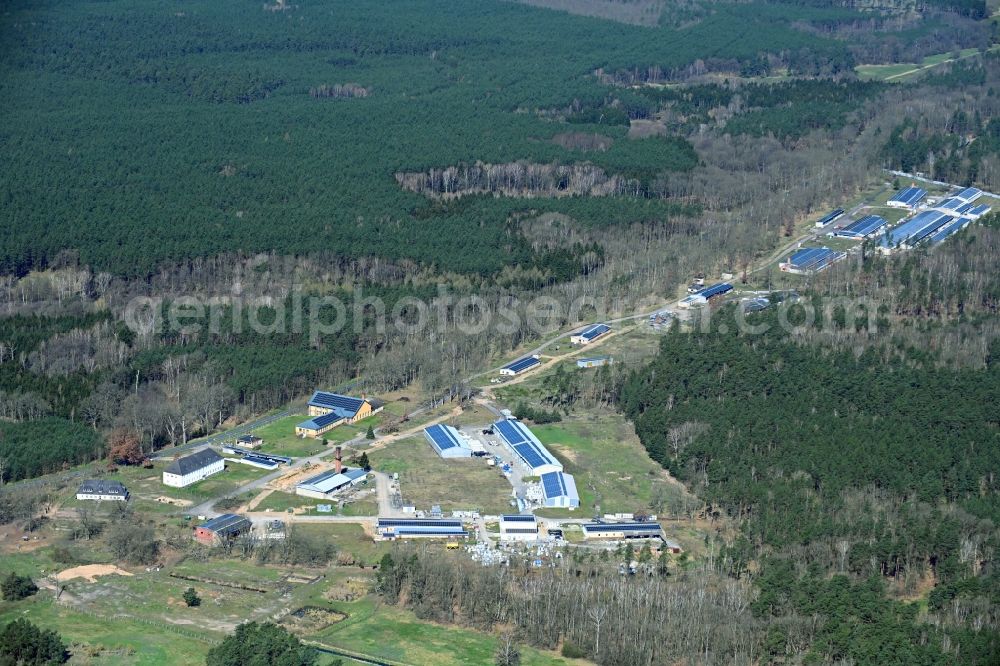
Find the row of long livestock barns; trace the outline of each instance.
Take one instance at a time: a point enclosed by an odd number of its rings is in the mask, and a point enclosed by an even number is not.
[[[883,215],[868,214],[842,224],[838,222],[846,215],[844,209],[838,208],[825,215],[814,225],[818,228],[837,227],[826,233],[830,237],[861,241],[873,239],[880,253],[887,254],[900,250],[908,250],[923,245],[936,245],[991,211],[991,206],[980,201],[985,194],[977,188],[965,188],[942,197],[928,197],[928,192],[920,187],[910,186],[902,189],[887,200],[886,206],[908,211],[907,217],[894,227]],[[824,270],[845,258],[848,254],[825,247],[802,247],[792,253],[779,267],[784,272],[803,275],[811,275]]]

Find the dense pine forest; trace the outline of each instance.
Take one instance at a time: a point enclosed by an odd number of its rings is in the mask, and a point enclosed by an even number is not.
[[[995,406],[1000,398],[1000,344],[993,340],[978,370],[937,367],[933,358],[885,360],[877,351],[834,350],[801,341],[782,327],[776,311],[754,315],[752,323],[770,327],[759,336],[719,332],[739,330],[732,311],[718,314],[712,332],[672,333],[663,340],[656,361],[632,376],[623,387],[621,402],[651,456],[704,497],[711,511],[738,522],[743,536],[721,555],[731,576],[751,578],[762,592],[752,606],[757,616],[774,619],[768,641],[777,654],[806,652],[817,660],[847,660],[859,663],[992,663],[1000,653],[1000,635],[987,627],[1000,602],[993,555],[998,544],[998,416]],[[930,586],[929,607],[920,611],[910,599],[923,586]],[[866,631],[846,630],[862,618],[868,618]]]
[[[662,12],[653,21],[601,20],[575,14],[578,3],[564,2],[554,11],[507,2],[301,3],[190,2],[179,9],[143,2],[6,3],[0,82],[9,113],[0,137],[4,157],[0,238],[0,418],[19,424],[54,418],[95,430],[92,456],[113,427],[134,430],[146,451],[178,443],[293,400],[316,386],[362,380],[367,391],[391,391],[418,381],[430,396],[455,395],[481,363],[537,335],[525,325],[483,336],[462,335],[453,309],[432,343],[349,310],[341,333],[317,340],[302,331],[248,332],[247,315],[224,309],[222,330],[182,334],[164,327],[138,333],[123,321],[135,297],[158,299],[162,313],[189,297],[258,299],[265,319],[294,316],[295,297],[378,298],[389,309],[411,297],[430,301],[442,290],[481,297],[491,313],[544,294],[565,302],[584,296],[621,313],[648,299],[659,301],[696,271],[744,271],[789,236],[804,217],[869,187],[881,166],[922,167],[921,160],[937,154],[933,173],[989,186],[997,178],[992,91],[1000,79],[997,57],[968,58],[906,86],[857,79],[852,68],[990,44],[975,8],[934,2],[916,11],[889,1],[878,11],[824,3],[610,3],[609,8]],[[926,120],[915,123],[904,116],[915,103]],[[960,133],[963,139],[939,139],[938,128]]]

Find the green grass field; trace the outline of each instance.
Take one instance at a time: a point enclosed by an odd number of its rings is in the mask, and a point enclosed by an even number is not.
[[[956,59],[952,52],[948,52],[925,57],[920,63],[901,63],[882,65],[858,65],[855,70],[859,78],[866,80],[899,81],[907,79],[919,73],[927,71],[939,65]],[[957,59],[963,59],[971,57],[980,52],[976,47],[960,51]]]
[[[391,443],[385,448],[374,452],[369,456],[373,469],[391,474],[399,473],[403,500],[414,505],[419,509],[428,510],[433,504],[439,504],[444,511],[478,509],[483,512],[494,513],[508,511],[511,487],[508,481],[493,468],[487,467],[483,460],[475,458],[469,459],[445,460],[437,456],[423,436],[414,436]]]
[[[544,444],[563,461],[567,472],[574,475],[581,498],[581,506],[574,514],[632,512],[648,511],[655,506],[658,513],[677,504],[685,493],[681,485],[670,480],[659,466],[649,458],[629,424],[618,414],[597,412],[586,415],[571,417],[558,424],[532,426],[532,430]],[[542,511],[543,515],[556,516],[572,515],[566,510],[549,509]]]
[[[333,607],[349,616],[345,621],[332,625],[310,637],[321,643],[342,647],[378,657],[410,664],[434,664],[438,666],[461,666],[493,663],[496,639],[493,635],[420,621],[411,612],[389,606],[373,604],[372,600],[367,599],[352,603],[334,603]],[[568,660],[551,653],[522,646],[522,665],[527,666],[552,666],[588,663],[575,660]]]

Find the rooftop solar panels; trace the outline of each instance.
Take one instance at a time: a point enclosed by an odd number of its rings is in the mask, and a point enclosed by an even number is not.
[[[246,455],[241,459],[245,462],[252,465],[266,469],[274,469],[278,467],[278,463],[270,459],[254,455]]]
[[[903,246],[911,247],[954,219],[952,216],[936,211],[929,210],[918,214],[906,222],[889,231],[881,243],[881,247],[892,248]]]
[[[318,430],[326,427],[343,419],[343,417],[335,412],[331,412],[323,415],[316,416],[300,424],[299,427],[312,430]]]
[[[696,296],[699,296],[707,300],[726,293],[733,289],[732,285],[725,283],[718,283],[707,288],[697,293]]]
[[[523,460],[526,465],[534,471],[544,471],[561,470],[562,466],[545,448],[529,429],[521,422],[514,420],[501,420],[494,423],[494,428],[507,445],[513,451]]]
[[[859,239],[864,239],[873,234],[889,223],[885,219],[877,215],[867,215],[838,230],[831,232],[831,235],[848,238]]]
[[[502,370],[506,371],[511,374],[518,374],[535,366],[540,364],[540,361],[532,356],[527,356],[512,362],[503,367]]]
[[[831,223],[843,215],[845,211],[841,208],[837,208],[827,214],[817,221],[815,225],[817,227],[823,227]]]
[[[309,406],[314,406],[328,408],[339,408],[350,411],[352,414],[357,412],[360,408],[364,401],[361,399],[328,392],[316,391],[313,395],[309,402]]]
[[[222,535],[232,534],[247,530],[251,527],[250,521],[245,517],[234,514],[223,514],[206,522],[198,527]]]
[[[609,326],[603,323],[591,326],[575,336],[584,342],[589,342],[605,334],[611,330]]]
[[[925,197],[927,193],[924,189],[915,186],[911,186],[901,190],[887,201],[890,206],[895,205],[909,207],[911,208],[915,206]]]
[[[846,256],[844,253],[834,251],[828,248],[806,248],[793,253],[783,267],[787,272],[808,273],[818,272],[823,270]]]
[[[505,514],[501,516],[501,522],[535,523],[536,520],[534,515],[518,514]]]
[[[400,527],[393,530],[392,534],[399,536],[422,536],[426,537],[439,536],[456,536],[465,537],[468,533],[461,527],[456,528],[452,527]]]
[[[991,211],[991,206],[984,204],[976,205],[964,212],[964,214],[975,219],[984,215]]]
[[[934,207],[941,210],[950,212],[957,211],[968,204],[969,202],[953,197],[940,202]]]
[[[949,223],[946,224],[937,230],[930,236],[929,241],[932,244],[936,244],[941,242],[961,229],[969,223],[968,220],[962,218],[958,218]]]
[[[455,428],[446,425],[438,424],[424,429],[425,437],[438,454],[443,457],[467,457],[471,456],[471,450],[462,436]]]
[[[579,507],[579,496],[573,476],[562,472],[550,472],[540,476],[543,492],[544,504],[548,507]]]
[[[970,187],[962,190],[952,195],[952,196],[965,202],[971,202],[976,200],[982,196],[983,192],[975,187]]]
[[[586,536],[598,536],[604,534],[622,534],[627,537],[632,536],[648,537],[651,536],[662,536],[662,528],[658,523],[652,522],[646,523],[588,523],[581,526]]]

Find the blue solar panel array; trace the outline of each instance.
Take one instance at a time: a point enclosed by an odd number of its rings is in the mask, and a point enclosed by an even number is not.
[[[942,210],[951,211],[957,211],[969,203],[959,198],[949,198],[939,203],[936,207]]]
[[[538,359],[528,356],[517,360],[505,366],[503,368],[518,373],[523,371],[540,363]]]
[[[301,427],[316,429],[319,429],[331,424],[342,419],[343,417],[334,412],[318,416],[317,416],[301,424]]]
[[[817,221],[816,226],[821,227],[825,226],[831,223],[843,215],[845,211],[841,208],[837,208],[826,215]]]
[[[541,481],[543,486],[543,490],[546,497],[555,497],[567,495],[567,490],[563,479],[563,475],[556,472],[541,475]]]
[[[450,527],[402,527],[394,529],[393,533],[400,536],[412,535],[431,536],[437,535],[446,536],[467,536],[467,532],[460,527],[456,528]]]
[[[932,234],[929,240],[929,243],[936,244],[941,242],[951,235],[955,233],[965,226],[968,222],[966,219],[959,218],[943,226]]]
[[[328,408],[338,408],[346,410],[352,413],[356,413],[364,401],[358,398],[320,391],[316,391],[309,403],[311,405]]]
[[[255,455],[247,455],[242,459],[252,463],[270,468],[274,468],[278,466],[278,463],[274,461],[267,458],[262,457]]]
[[[733,289],[732,285],[725,283],[718,283],[707,288],[697,293],[697,295],[702,297],[707,300],[726,293]]]
[[[843,253],[836,252],[828,248],[807,248],[798,251],[790,256],[788,263],[793,270],[807,271],[821,271],[845,256]]]
[[[991,206],[984,204],[974,205],[974,206],[965,212],[966,214],[971,216],[978,217],[986,214],[991,211]]]
[[[460,445],[451,431],[443,425],[438,424],[425,429],[425,433],[439,450],[443,451]]]
[[[534,523],[536,519],[533,515],[515,514],[505,514],[500,517],[503,522],[527,522]]]
[[[527,465],[533,469],[546,465],[554,464],[553,460],[542,453],[537,446],[530,442],[525,442],[514,447],[515,452],[524,460]]]
[[[379,518],[377,522],[377,528],[400,527],[462,527],[462,521],[455,519],[421,519],[415,518],[411,519],[407,518]]]
[[[867,215],[841,229],[834,231],[832,235],[859,239],[864,238],[876,232],[889,222],[880,216],[874,215]]]
[[[902,245],[912,246],[918,243],[941,227],[955,219],[951,216],[937,211],[925,211],[918,214],[906,222],[891,230],[881,241],[881,246],[892,248]]]
[[[503,420],[495,423],[494,427],[501,437],[507,444],[529,467],[533,469],[546,465],[553,465],[561,469],[561,464],[551,456],[548,452],[526,427],[518,421]]]
[[[919,187],[912,186],[905,188],[889,199],[890,202],[898,202],[910,207],[914,206],[926,196],[927,192]]]
[[[592,532],[630,532],[649,533],[654,532],[659,533],[662,529],[658,523],[588,523],[582,526],[585,531]]]
[[[611,330],[607,324],[597,324],[587,329],[579,335],[589,341],[590,341]]]
[[[962,200],[968,202],[974,201],[979,198],[983,194],[981,190],[973,187],[968,187],[952,195],[954,197]]]

